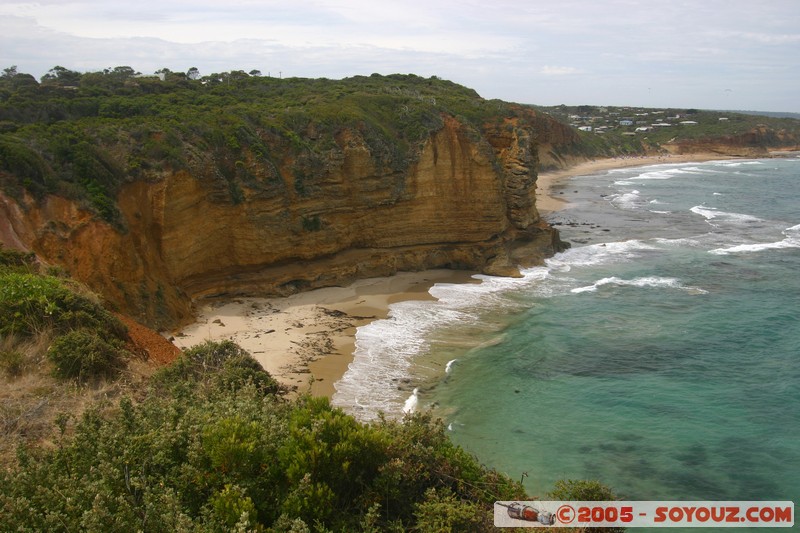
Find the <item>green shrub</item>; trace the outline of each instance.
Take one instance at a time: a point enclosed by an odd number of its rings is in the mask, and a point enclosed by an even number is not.
[[[554,500],[573,501],[612,501],[618,499],[610,488],[595,480],[574,480],[569,479],[557,481],[553,490],[549,494]]]
[[[416,526],[419,531],[451,532],[482,531],[491,530],[493,521],[482,506],[473,501],[460,500],[447,489],[438,490],[431,488],[426,491],[424,500],[415,505]]]
[[[237,525],[243,525],[249,530],[256,518],[256,509],[252,500],[241,487],[228,484],[211,498],[210,503],[213,512],[214,518],[227,528],[235,529]]]
[[[61,333],[80,328],[88,328],[119,339],[124,338],[127,333],[125,326],[98,303],[79,293],[66,281],[52,276],[42,276],[30,273],[7,272],[0,274],[0,334],[5,335],[13,334],[28,338],[49,328]]]
[[[184,351],[172,365],[160,371],[155,377],[155,382],[168,387],[187,382],[205,382],[216,387],[237,389],[249,382],[264,394],[276,394],[284,392],[284,388],[267,373],[259,363],[246,351],[230,340],[208,341]]]
[[[482,465],[472,456],[449,440],[442,424],[427,414],[415,414],[400,422],[383,420],[375,424],[361,424],[323,398],[302,397],[292,402],[262,392],[247,375],[242,382],[219,386],[218,377],[231,361],[242,360],[246,352],[232,342],[206,343],[185,352],[172,369],[163,372],[138,404],[124,397],[117,408],[90,408],[71,434],[57,439],[60,446],[31,452],[21,448],[17,466],[0,469],[0,506],[3,510],[3,527],[10,530],[231,531],[492,531],[493,501],[529,499],[520,484]],[[569,481],[557,489],[587,489],[589,493],[557,493],[559,497],[609,496],[592,485]],[[162,381],[168,378],[174,386],[165,388]]]
[[[553,490],[548,494],[552,500],[563,501],[613,501],[619,499],[610,488],[595,480],[574,480],[569,479],[557,481]],[[584,529],[585,533],[621,533],[625,531],[625,528],[594,528],[590,527]]]
[[[53,362],[55,374],[59,377],[86,380],[98,377],[109,377],[114,375],[122,366],[124,350],[123,343],[118,339],[102,337],[98,332],[85,329],[71,331],[55,339],[47,353],[49,359]]]

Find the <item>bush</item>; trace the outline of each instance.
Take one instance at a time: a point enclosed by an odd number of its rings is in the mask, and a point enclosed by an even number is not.
[[[90,409],[75,428],[73,436],[62,439],[58,447],[31,453],[21,449],[18,467],[0,469],[0,501],[6,530],[61,530],[232,531],[491,531],[493,501],[500,499],[527,499],[519,484],[483,466],[448,440],[440,424],[432,422],[429,416],[410,417],[404,421],[364,425],[329,404],[326,398],[301,398],[291,404],[263,394],[250,382],[227,388],[200,385],[214,383],[213,372],[189,376],[188,387],[153,388],[138,405],[123,397],[117,410]],[[192,353],[214,362],[218,354],[207,343]],[[399,481],[403,488],[393,491],[393,484]]]
[[[560,480],[556,482],[554,490],[549,493],[554,500],[571,501],[613,501],[618,499],[610,488],[595,480],[571,480]]]
[[[54,372],[58,377],[67,378],[76,378],[82,381],[99,377],[111,377],[122,367],[124,349],[121,341],[113,338],[104,338],[95,331],[84,329],[78,329],[67,333],[55,339],[47,353],[48,357],[55,366]]]
[[[30,337],[48,329],[61,333],[80,328],[96,330],[104,335],[120,339],[125,337],[127,333],[125,326],[98,303],[85,296],[78,293],[64,280],[50,276],[42,276],[30,273],[8,272],[0,274],[0,334],[5,335],[15,334],[24,337]]]
[[[171,366],[159,371],[155,378],[156,383],[169,387],[188,382],[205,382],[215,387],[237,389],[249,382],[264,394],[276,394],[285,392],[284,387],[274,380],[249,353],[230,340],[217,341],[209,341],[186,350]]]
[[[556,482],[554,490],[548,493],[552,500],[563,501],[610,501],[619,500],[610,488],[595,480],[567,480],[560,480]],[[625,531],[625,528],[594,528],[590,527],[583,530],[586,533],[621,533]]]

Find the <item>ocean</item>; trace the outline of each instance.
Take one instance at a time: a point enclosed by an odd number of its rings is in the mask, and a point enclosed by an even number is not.
[[[553,190],[570,203],[547,218],[573,246],[516,279],[476,276],[473,284],[436,284],[430,291],[437,301],[407,301],[392,305],[389,317],[358,328],[354,361],[337,386],[332,402],[363,420],[374,419],[379,411],[398,417],[406,410],[430,409],[444,421],[453,440],[478,457],[480,461],[524,482],[530,495],[545,498],[558,479],[598,479],[627,500],[800,500],[800,157],[781,158],[650,165],[568,178]]]

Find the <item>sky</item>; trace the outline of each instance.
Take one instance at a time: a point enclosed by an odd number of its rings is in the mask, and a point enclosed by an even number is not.
[[[270,76],[343,78],[356,75],[410,73],[426,77],[435,75],[472,88],[484,97],[537,105],[603,105],[800,112],[800,0],[300,0],[54,0],[32,1],[0,0],[0,69],[16,65],[18,71],[40,77],[56,65],[83,72],[125,65],[148,75],[164,67],[180,72],[196,66],[202,75],[233,70],[257,70]]]

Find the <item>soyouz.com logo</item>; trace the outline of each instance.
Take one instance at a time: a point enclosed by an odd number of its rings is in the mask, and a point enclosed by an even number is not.
[[[794,503],[790,501],[604,501],[600,502],[580,501],[497,501],[494,507],[494,526],[499,527],[718,527],[794,527]]]

